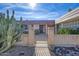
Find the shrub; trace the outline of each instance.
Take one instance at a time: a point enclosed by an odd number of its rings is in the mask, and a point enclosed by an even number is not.
[[[58,32],[58,34],[70,34],[71,30],[70,32],[70,29],[66,28],[61,28]]]
[[[67,28],[61,28],[58,32],[58,34],[79,34],[79,30],[75,30]]]
[[[36,34],[40,34],[40,32],[37,28],[37,30],[35,30],[35,34],[38,35]]]

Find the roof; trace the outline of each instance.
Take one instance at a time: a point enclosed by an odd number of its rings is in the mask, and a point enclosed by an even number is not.
[[[50,24],[54,25],[55,24],[55,20],[26,20],[22,22],[27,25],[30,24],[42,24],[40,25],[45,24],[49,24],[50,26]]]
[[[55,24],[57,24],[67,21],[71,21],[73,18],[79,17],[79,7],[67,13],[59,18],[55,21]],[[75,20],[76,19],[74,19],[74,20]]]

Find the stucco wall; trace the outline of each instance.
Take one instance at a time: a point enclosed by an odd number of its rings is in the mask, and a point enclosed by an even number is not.
[[[35,24],[34,26],[34,30],[39,29],[39,24]]]
[[[53,44],[55,45],[68,46],[72,46],[79,45],[79,35],[56,35],[54,36],[54,40]],[[52,37],[52,39],[53,39],[53,38]]]
[[[22,41],[24,45],[28,45],[28,34],[23,34],[21,38]]]
[[[28,39],[29,38],[28,34],[22,34],[20,40],[21,41],[16,42],[15,46],[16,45],[25,46],[28,46],[28,42],[29,44]]]

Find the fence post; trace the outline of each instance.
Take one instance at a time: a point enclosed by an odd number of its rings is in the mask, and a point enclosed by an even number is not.
[[[55,37],[54,31],[55,33],[54,26],[52,25],[49,26],[48,24],[48,45],[53,45],[54,43],[54,35]]]
[[[29,35],[28,40],[29,47],[30,46],[35,46],[35,41],[34,37],[35,39],[34,29],[33,25],[27,25],[29,26],[29,30],[28,37]]]

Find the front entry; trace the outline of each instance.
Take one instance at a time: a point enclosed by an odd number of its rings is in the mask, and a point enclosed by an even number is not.
[[[38,41],[47,41],[47,35],[44,33],[42,33],[38,35],[35,35],[35,40]]]
[[[40,33],[43,33],[43,25],[39,25],[39,29]]]
[[[26,40],[25,38],[24,43],[26,41],[27,45],[35,45],[36,43],[36,41],[47,41],[47,42],[49,45],[53,43],[54,41],[54,27],[52,26],[47,26],[47,33],[43,33],[43,27],[44,26],[40,25],[40,30],[42,33],[38,35],[39,34],[35,34],[34,25],[30,25],[27,27],[29,27],[28,31],[29,29],[27,36],[27,40],[28,38],[27,42]]]
[[[47,33],[44,33],[44,25],[39,25],[40,34],[39,35],[35,35],[35,39],[36,43],[35,48],[35,55],[38,56],[50,56],[50,52],[48,46],[49,46],[48,43],[48,37]]]

